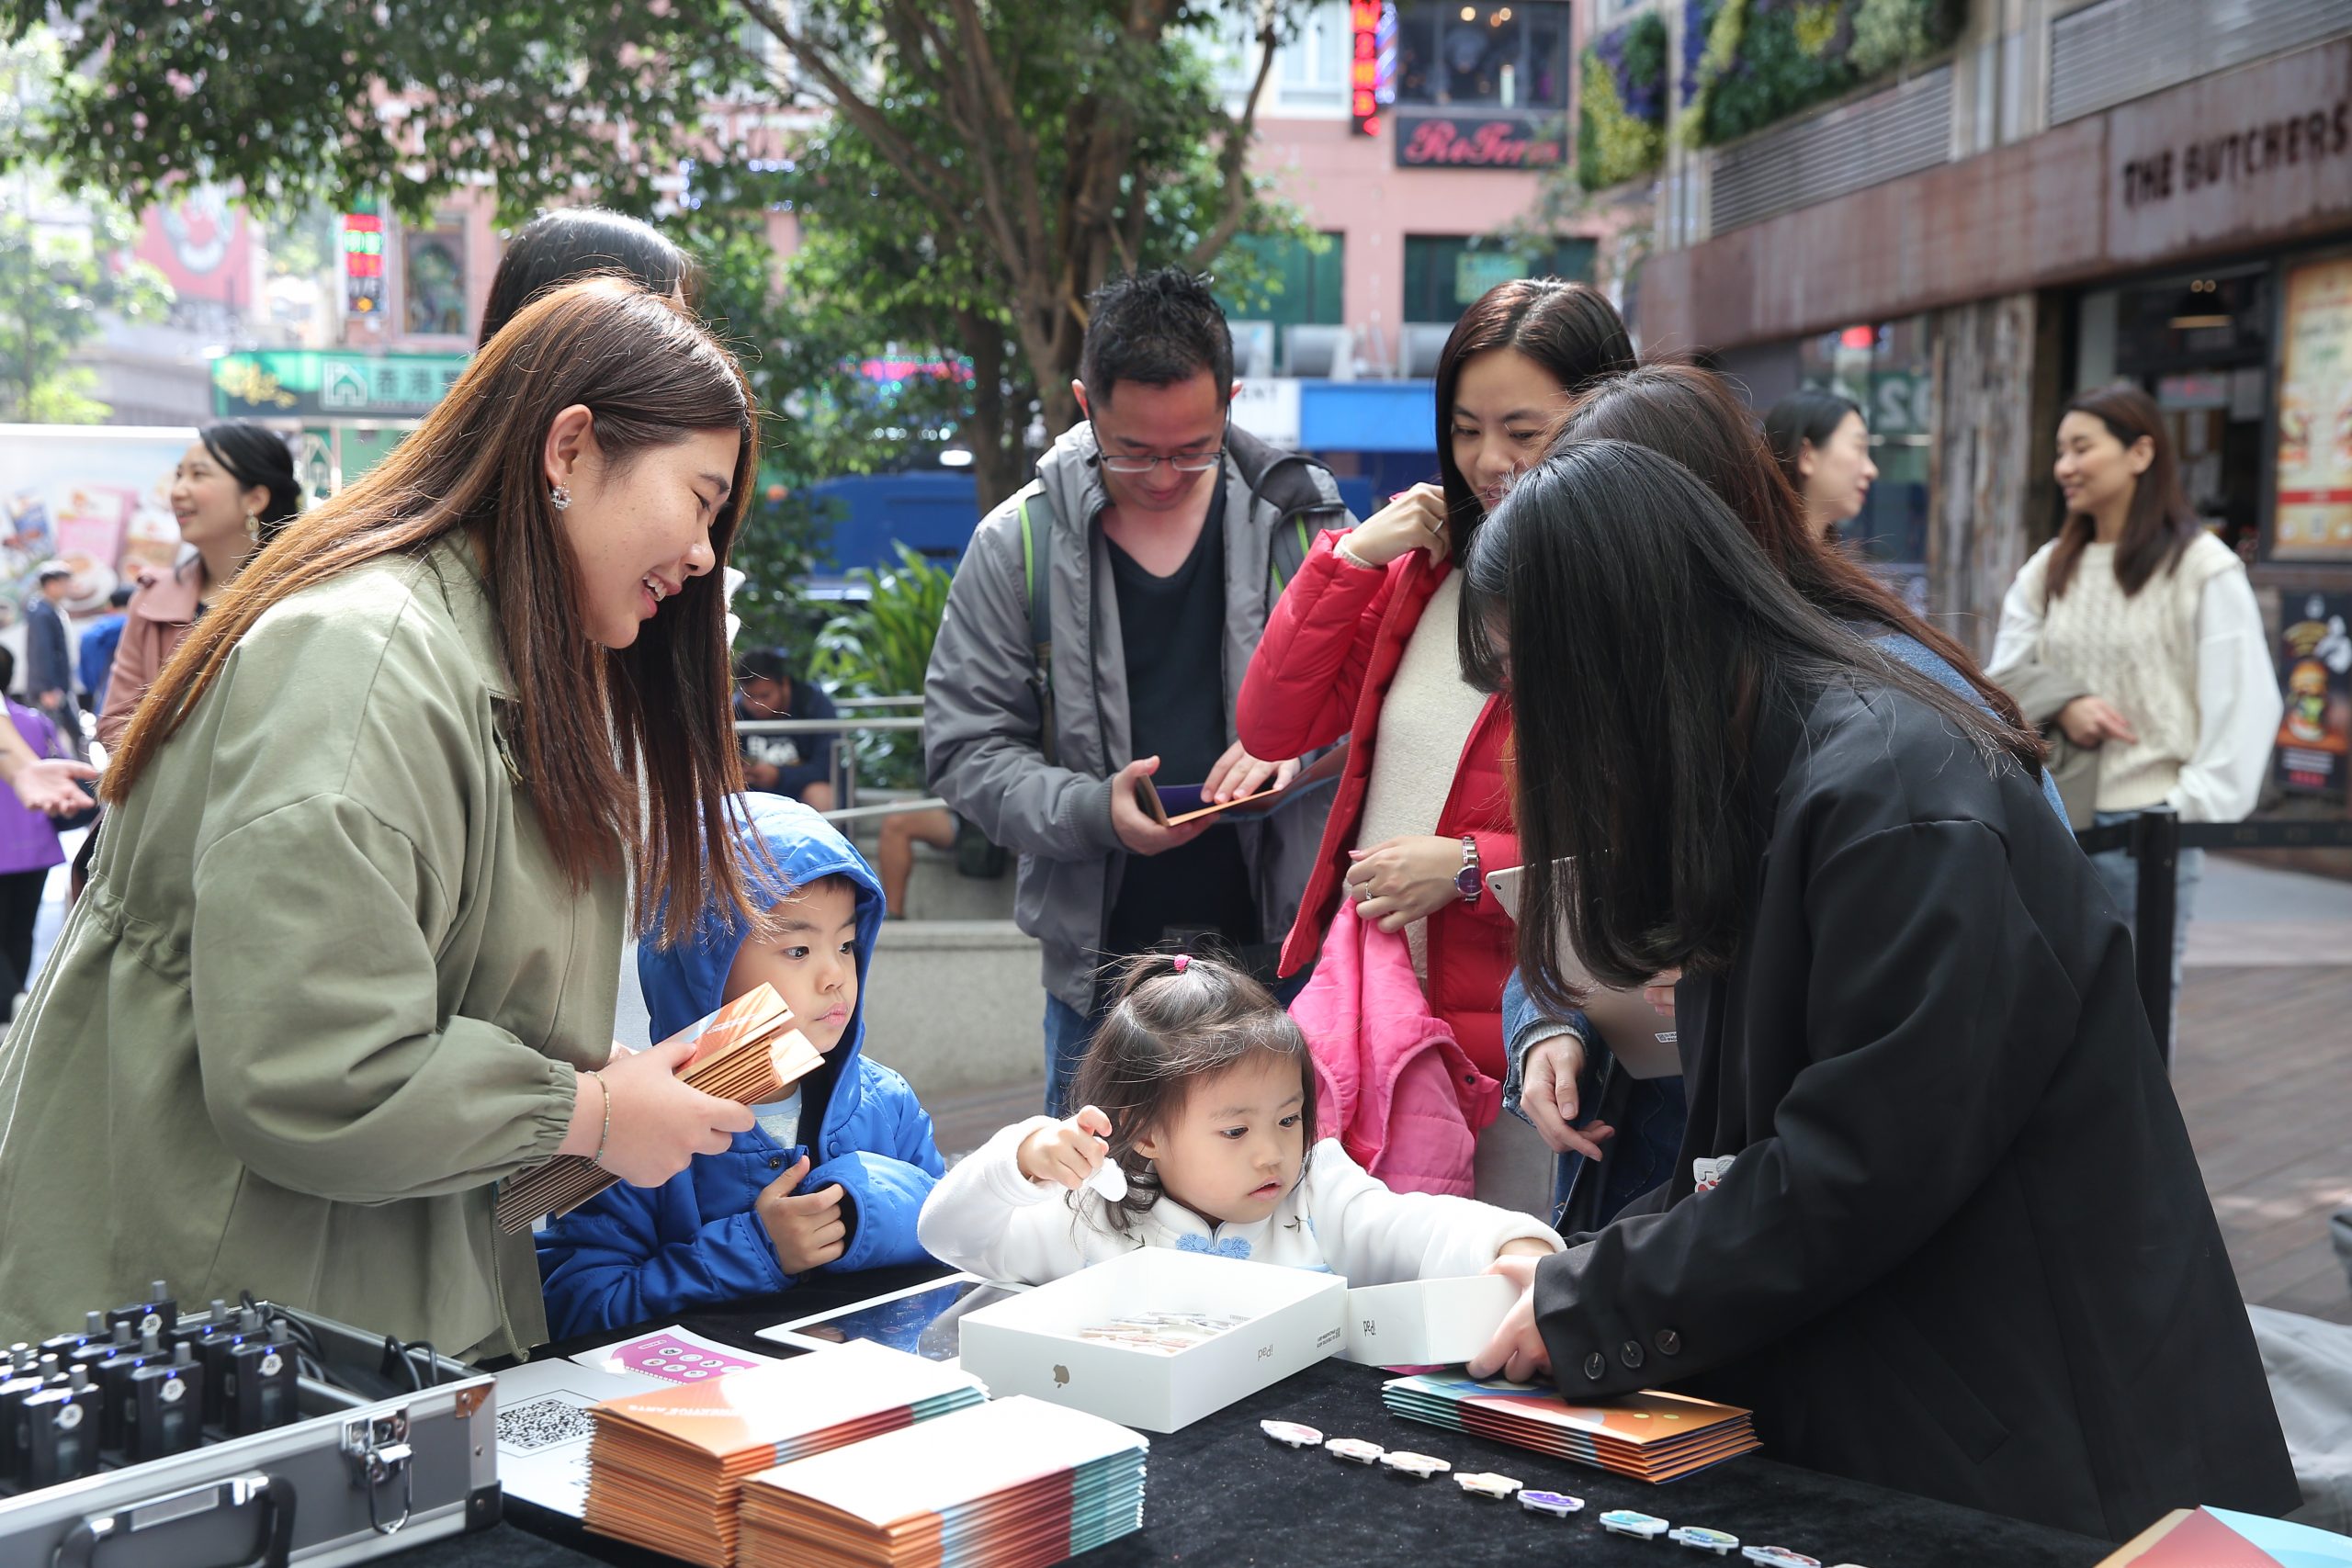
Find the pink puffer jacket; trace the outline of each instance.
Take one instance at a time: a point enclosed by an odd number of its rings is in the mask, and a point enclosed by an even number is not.
[[[1333,916],[1316,971],[1289,1010],[1310,1043],[1317,1069],[1317,1135],[1339,1136],[1349,1156],[1393,1190],[1472,1196],[1476,1138],[1499,1109],[1500,1085],[1476,1067],[1445,1023],[1431,1014],[1413,969],[1405,938],[1360,922],[1351,903],[1341,899]]]

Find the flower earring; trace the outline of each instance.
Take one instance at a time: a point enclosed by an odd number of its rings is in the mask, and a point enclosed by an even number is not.
[[[257,513],[249,511],[244,519],[244,529],[251,543],[257,546],[261,542],[262,525]]]
[[[549,493],[550,503],[559,512],[567,510],[572,500],[568,486],[559,484],[551,487]]]

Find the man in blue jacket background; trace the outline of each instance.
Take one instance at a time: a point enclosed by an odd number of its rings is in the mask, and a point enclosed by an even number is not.
[[[722,1154],[697,1156],[687,1169],[657,1189],[615,1186],[540,1233],[537,1250],[551,1333],[560,1338],[671,1315],[686,1306],[783,1292],[809,1271],[845,1272],[926,1260],[914,1231],[922,1203],[944,1169],[930,1118],[903,1077],[864,1056],[861,988],[885,911],[877,878],[858,852],[819,814],[797,801],[757,794],[734,797],[729,810],[747,843],[757,839],[775,874],[754,853],[755,896],[776,929],[760,941],[721,912],[707,908],[694,934],[670,951],[640,947],[639,976],[656,1042],[688,1029],[763,981],[774,985],[825,1061],[786,1100],[754,1108],[759,1122]]]

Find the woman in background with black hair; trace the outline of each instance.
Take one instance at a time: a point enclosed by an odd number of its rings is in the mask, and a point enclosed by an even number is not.
[[[97,739],[111,750],[118,745],[145,692],[204,610],[232,582],[244,565],[300,509],[300,494],[290,449],[283,436],[254,422],[239,420],[206,424],[179,461],[170,491],[170,502],[180,529],[182,548],[172,570],[143,570],[130,603],[97,725]]]
[[[1861,513],[1879,471],[1870,455],[1870,434],[1860,408],[1851,399],[1826,390],[1807,388],[1781,399],[1768,411],[1764,423],[1766,437],[1786,479],[1804,503],[1807,523],[1815,536],[1835,542],[1841,525]]]
[[[1490,631],[1478,674],[1511,692],[1518,726],[1523,974],[1548,1005],[1574,1006],[1567,943],[1600,983],[1631,987],[1677,966],[1679,1044],[1691,1114],[1671,1182],[1554,1258],[1498,1260],[1524,1293],[1472,1373],[1551,1374],[1570,1397],[1597,1398],[1665,1383],[1750,1408],[1767,1450],[1794,1463],[2109,1540],[2126,1539],[2170,1508],[2208,1503],[2275,1516],[2301,1502],[2238,1290],[2135,987],[2130,940],[2090,868],[2040,793],[2037,743],[1804,602],[1721,501],[1679,463],[1631,443],[1573,442],[1521,482],[1480,533],[1467,567],[1472,614]]]
[[[700,271],[689,254],[649,223],[600,208],[575,208],[547,211],[522,226],[510,241],[492,281],[476,342],[483,344],[531,299],[562,285],[602,274],[636,281],[653,293],[695,307]]]

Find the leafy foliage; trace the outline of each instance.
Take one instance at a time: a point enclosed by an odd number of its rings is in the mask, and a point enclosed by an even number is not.
[[[899,567],[883,573],[862,568],[848,575],[865,589],[866,598],[829,621],[818,637],[812,674],[835,692],[859,697],[921,694],[945,604],[953,572],[902,545],[896,546]],[[923,775],[919,736],[912,732],[860,732],[856,739],[861,780],[884,787],[920,787]]]
[[[1651,11],[1596,39],[1582,51],[1577,153],[1577,177],[1586,191],[1597,190],[1655,173],[1664,158],[1668,39],[1664,19]]]
[[[95,375],[67,363],[71,354],[99,333],[108,312],[136,321],[160,318],[169,307],[173,292],[159,270],[126,256],[140,231],[134,212],[94,188],[63,187],[44,169],[26,165],[0,191],[0,415],[26,423],[85,423],[103,420],[107,408],[89,395]],[[55,74],[59,55],[53,39],[37,33],[0,48],[0,75],[7,85],[0,113],[0,135],[39,109],[45,83]]]
[[[1965,24],[1968,0],[1684,0],[1686,138],[1694,145],[1714,145],[1749,134],[1883,75],[1916,65],[1951,47]]]

